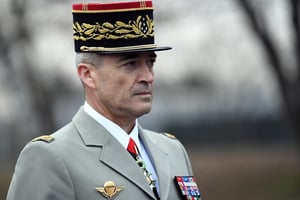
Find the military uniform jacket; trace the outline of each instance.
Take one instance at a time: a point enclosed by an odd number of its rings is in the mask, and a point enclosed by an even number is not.
[[[94,188],[103,187],[104,183],[108,181],[113,181],[117,187],[124,188],[111,198],[117,200],[133,200],[155,199],[152,191],[141,170],[129,153],[124,148],[106,129],[93,119],[81,108],[71,122],[50,136],[45,140],[35,140],[28,143],[22,151],[18,159],[13,177],[8,192],[7,200],[101,200],[108,199]],[[177,191],[174,180],[174,176],[178,176],[192,175],[192,172],[189,159],[183,146],[177,139],[143,129],[139,127],[139,134],[152,160],[158,176],[159,182],[161,200],[177,200],[181,199]]]

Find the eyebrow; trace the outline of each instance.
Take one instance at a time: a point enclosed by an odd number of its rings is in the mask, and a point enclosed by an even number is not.
[[[118,59],[118,63],[126,61],[135,59],[141,55],[138,53],[129,53],[127,54],[122,54],[119,60]],[[151,52],[149,55],[150,58],[156,58],[157,56],[155,52]]]
[[[131,53],[129,54],[122,54],[118,60],[118,62],[121,62],[133,59],[136,59],[138,56],[138,54]]]

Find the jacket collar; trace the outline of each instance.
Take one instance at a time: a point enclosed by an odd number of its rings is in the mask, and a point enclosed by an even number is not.
[[[141,173],[137,173],[137,171],[141,170],[132,158],[131,156],[117,140],[102,126],[91,117],[81,108],[74,117],[72,121],[74,125],[82,139],[83,143],[90,148],[101,147],[99,161],[107,165],[120,174],[125,177],[143,190],[150,196],[155,199],[153,193],[146,180],[144,175]],[[125,166],[124,163],[128,163]]]

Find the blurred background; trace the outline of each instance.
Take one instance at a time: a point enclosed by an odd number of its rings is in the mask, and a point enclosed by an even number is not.
[[[170,132],[176,135],[186,147],[190,156],[196,178],[204,200],[251,200],[275,200],[279,199],[292,200],[300,199],[300,38],[300,3],[296,0],[193,0],[185,1],[163,0],[153,0],[155,8],[156,43],[163,46],[168,45],[173,47],[173,51],[159,52],[156,67],[155,98],[152,112],[139,120],[145,129]],[[71,4],[75,2],[71,0],[1,0],[0,22],[0,199],[5,199],[9,184],[18,155],[26,143],[38,135],[49,134],[58,129],[70,121],[84,101],[82,88],[76,74],[73,45]],[[76,2],[90,2],[84,0]]]

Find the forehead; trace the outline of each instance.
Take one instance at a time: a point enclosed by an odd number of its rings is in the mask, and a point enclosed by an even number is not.
[[[118,61],[120,61],[130,59],[146,58],[156,58],[156,56],[157,56],[155,52],[150,51],[148,52],[137,52],[129,53],[115,54],[111,54],[101,55],[104,57]]]

